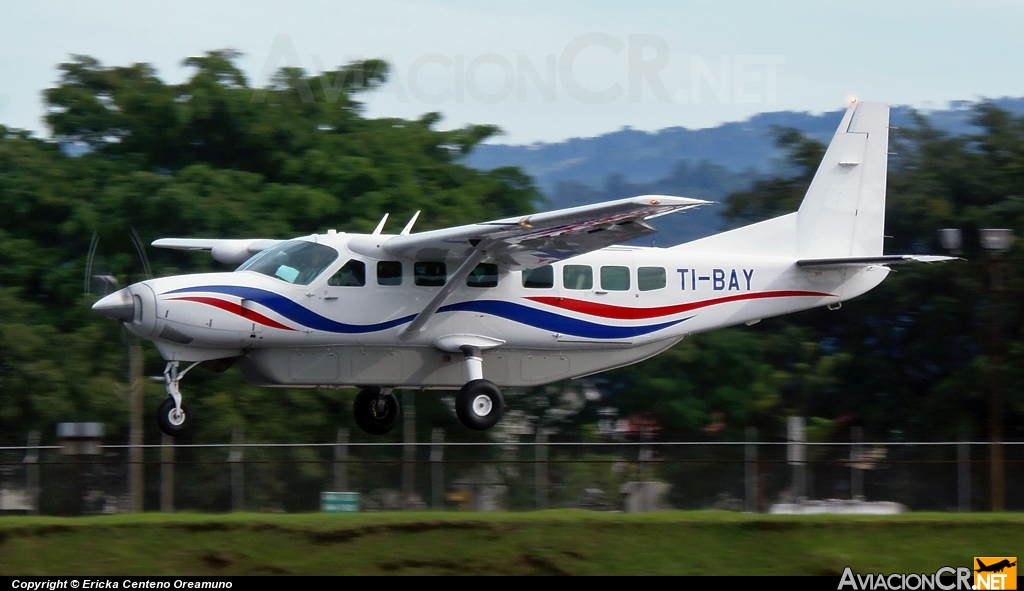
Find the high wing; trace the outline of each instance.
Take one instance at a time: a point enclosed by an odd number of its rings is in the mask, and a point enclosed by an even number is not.
[[[404,335],[412,335],[421,330],[446,299],[481,261],[492,261],[511,269],[534,268],[657,232],[644,220],[708,203],[702,200],[658,195],[636,197],[483,223],[393,237],[383,244],[383,250],[397,257],[424,260],[458,259],[462,262],[444,285],[405,329]]]
[[[266,239],[217,239],[195,238],[164,238],[153,241],[152,246],[159,248],[198,251],[210,251],[213,258],[219,262],[229,264],[238,264],[245,261],[255,254],[283,242],[282,240]]]
[[[486,251],[486,259],[513,270],[533,268],[638,238],[656,232],[646,219],[695,207],[710,202],[697,199],[658,195],[647,195],[595,204],[450,228],[392,237],[383,244],[383,250],[396,257],[421,260],[467,259],[476,252]]]

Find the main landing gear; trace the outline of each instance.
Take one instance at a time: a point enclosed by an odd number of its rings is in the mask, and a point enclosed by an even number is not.
[[[466,345],[460,348],[465,358],[465,363],[467,382],[460,390],[456,397],[456,413],[460,421],[469,429],[480,431],[486,430],[494,426],[501,418],[504,412],[504,402],[500,389],[492,382],[483,378],[483,368],[481,351],[479,347]]]
[[[392,430],[396,424],[400,413],[400,405],[391,388],[384,388],[372,387],[362,389],[356,396],[353,409],[355,422],[365,432],[372,435],[383,435]]]
[[[159,406],[157,412],[157,422],[160,429],[169,436],[176,437],[185,432],[191,424],[193,415],[189,407],[183,400],[179,387],[179,383],[186,373],[199,364],[199,362],[192,363],[184,371],[178,372],[179,361],[168,361],[163,373],[168,397]]]
[[[483,378],[481,351],[478,347],[466,346],[460,348],[465,357],[467,382],[456,395],[456,414],[463,425],[472,430],[483,431],[493,427],[502,417],[505,407],[503,397],[499,388],[492,382]],[[382,435],[392,430],[397,423],[400,412],[400,405],[391,388],[368,387],[362,389],[356,396],[353,409],[355,422],[364,431],[372,435]]]

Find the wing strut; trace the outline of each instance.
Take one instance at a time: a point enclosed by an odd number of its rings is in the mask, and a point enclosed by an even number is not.
[[[427,304],[421,312],[415,317],[402,334],[403,338],[409,336],[421,330],[429,319],[433,316],[450,294],[458,287],[487,255],[486,243],[480,242],[472,252],[458,268],[452,276],[448,278],[447,282]]]

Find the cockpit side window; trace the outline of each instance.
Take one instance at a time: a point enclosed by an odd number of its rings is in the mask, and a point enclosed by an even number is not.
[[[366,282],[365,262],[351,259],[334,274],[328,281],[329,286],[360,287],[365,286]]]
[[[335,249],[325,245],[306,241],[296,240],[280,244],[251,259],[238,268],[237,271],[254,271],[296,285],[308,285],[339,257]]]

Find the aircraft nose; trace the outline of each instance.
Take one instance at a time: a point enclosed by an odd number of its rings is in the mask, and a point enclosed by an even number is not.
[[[136,311],[136,302],[129,288],[125,288],[108,295],[97,302],[92,307],[93,310],[105,317],[123,322],[129,322],[135,317]]]

